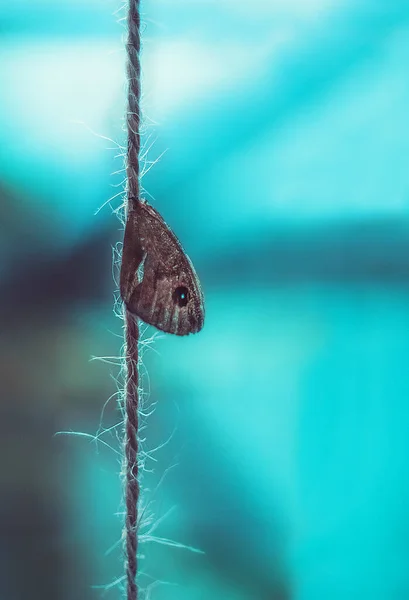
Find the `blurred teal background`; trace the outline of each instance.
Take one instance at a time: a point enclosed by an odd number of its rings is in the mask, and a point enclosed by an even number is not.
[[[162,336],[144,346],[143,371],[147,405],[157,405],[141,434],[147,452],[144,501],[155,516],[141,530],[141,582],[151,600],[400,600],[409,599],[409,167],[409,5],[404,1],[346,0],[151,0],[144,2],[143,101],[145,120],[145,192],[180,237],[201,275],[207,302],[207,320],[202,334],[184,339]],[[123,324],[113,313],[115,285],[111,271],[111,250],[122,238],[121,224],[111,212],[121,205],[125,97],[124,10],[116,0],[5,0],[0,3],[0,189],[1,381],[0,428],[3,464],[0,486],[0,598],[6,600],[112,600],[121,598],[121,416],[116,403]],[[201,550],[203,554],[159,543],[165,539]],[[54,436],[55,432],[69,430],[99,437]],[[93,356],[108,357],[106,362],[89,360]]]

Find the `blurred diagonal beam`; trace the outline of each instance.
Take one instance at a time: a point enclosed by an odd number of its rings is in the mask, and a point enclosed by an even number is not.
[[[265,133],[266,125],[270,128],[275,125],[277,131],[290,125],[294,115],[316,102],[321,102],[348,73],[359,64],[375,57],[384,42],[395,29],[400,29],[409,22],[409,13],[403,3],[397,2],[374,7],[370,3],[352,4],[333,11],[328,19],[314,35],[315,43],[311,40],[311,33],[294,55],[287,56],[277,65],[270,64],[265,71],[265,77],[239,89],[233,94],[231,89],[216,97],[203,108],[201,117],[196,112],[183,116],[183,123],[176,119],[170,123],[167,135],[172,141],[172,156],[166,156],[166,177],[159,177],[149,172],[144,181],[145,187],[157,198],[177,196],[181,203],[180,215],[184,213],[183,202],[190,202],[190,198],[184,197],[183,184],[186,180],[198,178],[231,152],[256,139]],[[157,153],[161,153],[163,140],[159,140]],[[204,145],[206,153],[199,151]]]

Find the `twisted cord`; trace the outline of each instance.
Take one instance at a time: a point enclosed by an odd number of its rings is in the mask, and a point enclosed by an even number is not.
[[[127,121],[128,139],[127,162],[128,198],[128,210],[132,208],[131,204],[134,199],[138,199],[140,190],[139,183],[140,122],[140,76],[141,72],[140,63],[140,4],[139,0],[129,0],[127,52],[128,56],[127,68],[128,82],[128,102]]]
[[[140,489],[138,476],[138,349],[139,329],[137,319],[130,314],[125,307],[125,347],[126,375],[125,400],[125,490],[126,515],[125,520],[125,550],[127,593],[127,600],[137,600],[138,594],[138,588],[136,580],[137,572],[137,533],[138,505]],[[128,86],[127,130],[128,136],[127,159],[127,213],[132,210],[133,202],[138,200],[140,191],[139,178],[140,123],[140,0],[129,0],[128,15],[127,64]]]
[[[126,507],[125,530],[125,547],[127,590],[127,600],[137,600],[138,592],[136,580],[137,570],[137,532],[138,504],[140,488],[138,478],[138,347],[139,327],[136,319],[126,311],[125,320],[126,358],[127,376],[125,406],[125,499]]]

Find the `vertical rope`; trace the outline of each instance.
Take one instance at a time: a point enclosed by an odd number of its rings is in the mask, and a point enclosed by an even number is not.
[[[126,364],[125,413],[125,499],[126,508],[125,529],[125,542],[127,593],[127,600],[136,600],[138,596],[138,589],[136,581],[137,571],[137,527],[139,494],[138,467],[138,351],[139,328],[137,320],[125,308],[125,358]],[[140,188],[139,181],[140,120],[140,0],[129,0],[128,15],[127,64],[128,86],[127,130],[128,134],[127,163],[127,211],[132,210],[132,201],[139,199]]]
[[[137,600],[138,592],[136,580],[137,570],[137,526],[139,493],[140,491],[138,477],[138,347],[139,327],[136,319],[126,311],[125,318],[126,359],[127,377],[125,392],[125,501],[126,506],[125,529],[125,550],[127,589],[127,600]]]

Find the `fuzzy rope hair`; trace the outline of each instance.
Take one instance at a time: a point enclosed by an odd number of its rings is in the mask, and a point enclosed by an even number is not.
[[[125,495],[126,513],[124,533],[125,545],[127,592],[127,600],[136,600],[138,596],[137,575],[137,552],[138,540],[137,531],[139,494],[140,490],[138,478],[138,387],[139,383],[138,370],[138,349],[139,329],[137,320],[125,308],[125,348],[126,374],[125,399]],[[127,130],[128,136],[127,159],[127,211],[131,210],[134,199],[138,200],[140,195],[139,170],[140,135],[140,0],[129,0],[128,16],[127,63],[128,88]]]

